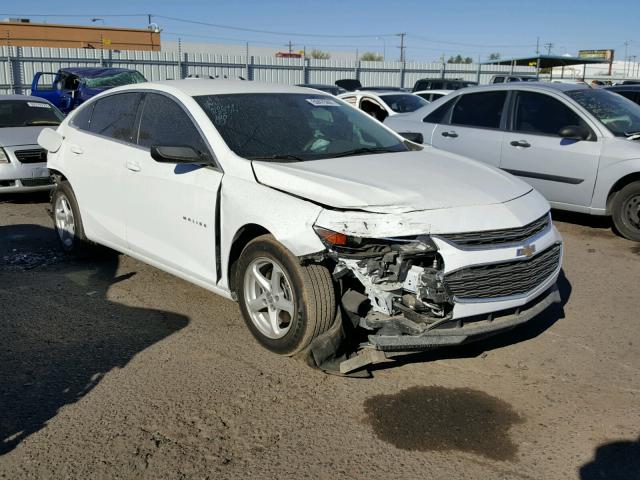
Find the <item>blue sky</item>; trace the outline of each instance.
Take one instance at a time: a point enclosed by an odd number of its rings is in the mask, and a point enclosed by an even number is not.
[[[407,59],[423,61],[458,53],[475,58],[499,51],[503,57],[531,54],[535,51],[536,38],[540,37],[540,49],[546,51],[545,43],[553,43],[552,54],[576,53],[580,49],[614,48],[618,60],[624,56],[624,41],[630,41],[627,54],[640,56],[640,4],[638,0],[599,1],[535,0],[519,1],[515,0],[393,1],[361,0],[274,0],[218,0],[181,2],[158,0],[111,0],[107,2],[59,2],[23,0],[19,2],[4,2],[0,9],[0,19],[9,15],[30,16],[36,22],[90,24],[91,17],[102,17],[107,26],[130,26],[143,27],[147,26],[146,12],[156,15],[153,19],[163,30],[163,39],[176,39],[179,35],[185,42],[240,43],[248,42],[257,46],[273,46],[274,50],[284,49],[284,44],[292,40],[295,49],[310,48],[339,51],[385,51],[389,60],[397,59],[399,39],[394,33],[406,32]],[[173,17],[247,29],[284,32],[280,35],[235,30],[170,20],[159,16]],[[51,14],[47,17],[36,17],[35,14]]]

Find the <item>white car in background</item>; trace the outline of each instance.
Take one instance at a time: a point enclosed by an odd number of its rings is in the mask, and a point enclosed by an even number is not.
[[[412,112],[424,106],[429,105],[427,101],[420,97],[411,93],[392,91],[383,92],[379,91],[368,91],[364,89],[338,95],[339,98],[370,115],[382,122],[388,117],[400,114]]]
[[[506,173],[462,157],[413,144],[356,109],[329,95],[303,88],[238,81],[181,80],[119,87],[93,98],[71,113],[56,131],[44,130],[38,141],[49,151],[48,164],[56,184],[52,199],[56,232],[65,251],[75,252],[92,242],[111,247],[240,303],[248,329],[263,346],[281,355],[310,350],[316,364],[334,353],[343,331],[340,321],[368,330],[367,349],[383,355],[462,343],[506,330],[531,319],[560,297],[555,285],[562,259],[562,239],[551,222],[548,203],[527,184]]]
[[[412,93],[421,97],[429,102],[432,102],[455,91],[456,90],[424,90],[420,91],[416,91]]]
[[[58,126],[65,116],[48,101],[41,98],[22,95],[5,95],[0,97],[0,193],[17,192],[27,192],[51,189],[52,185],[46,165],[46,151],[37,144],[38,135],[47,126]]]
[[[459,90],[412,113],[388,118],[385,124],[409,138],[421,135],[424,143],[449,152],[469,157],[502,169],[525,180],[540,192],[555,208],[595,215],[610,215],[618,232],[630,240],[640,241],[640,105],[605,89],[594,89],[584,84],[540,82],[514,82]]]

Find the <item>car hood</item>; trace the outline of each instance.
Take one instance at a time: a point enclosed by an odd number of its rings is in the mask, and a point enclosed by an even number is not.
[[[37,138],[39,134],[46,126],[31,126],[29,127],[12,127],[0,128],[0,146],[5,147],[27,145],[37,145]]]
[[[365,155],[291,163],[277,163],[254,161],[253,166],[257,181],[267,186],[334,208],[382,213],[404,213],[414,211],[503,203],[526,194],[533,188],[518,179],[497,169],[470,159],[427,147],[423,151]]]

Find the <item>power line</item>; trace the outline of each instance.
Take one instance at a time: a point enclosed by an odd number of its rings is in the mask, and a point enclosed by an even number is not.
[[[501,45],[490,45],[474,44],[458,42],[443,41],[425,37],[413,35],[411,35],[411,39],[417,39],[429,42],[431,43],[442,44],[482,48],[523,48],[532,47],[536,44],[523,44],[517,45],[512,44],[508,45],[507,44]]]
[[[153,17],[185,23],[200,25],[224,29],[274,35],[311,37],[330,38],[364,38],[387,37],[397,35],[392,33],[378,34],[354,35],[336,35],[320,34],[291,32],[285,32],[273,31],[231,26],[193,20],[184,19],[176,17],[172,17],[154,14]]]

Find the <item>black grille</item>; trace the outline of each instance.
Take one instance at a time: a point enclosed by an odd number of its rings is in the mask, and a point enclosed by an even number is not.
[[[48,177],[36,177],[38,178],[34,178],[20,179],[21,184],[25,187],[32,187],[50,185],[52,184],[51,179]]]
[[[546,229],[550,222],[549,215],[545,214],[544,216],[525,226],[511,229],[493,230],[469,233],[461,233],[438,235],[442,238],[457,245],[470,247],[511,243],[515,243],[523,241]]]
[[[47,161],[46,150],[42,149],[29,149],[27,150],[19,150],[14,152],[18,160],[22,163],[43,163]]]
[[[509,262],[464,268],[445,276],[445,283],[456,298],[463,299],[480,299],[504,297],[526,293],[538,286],[554,273],[559,266],[561,251],[561,244],[556,244],[528,260],[517,260]]]

